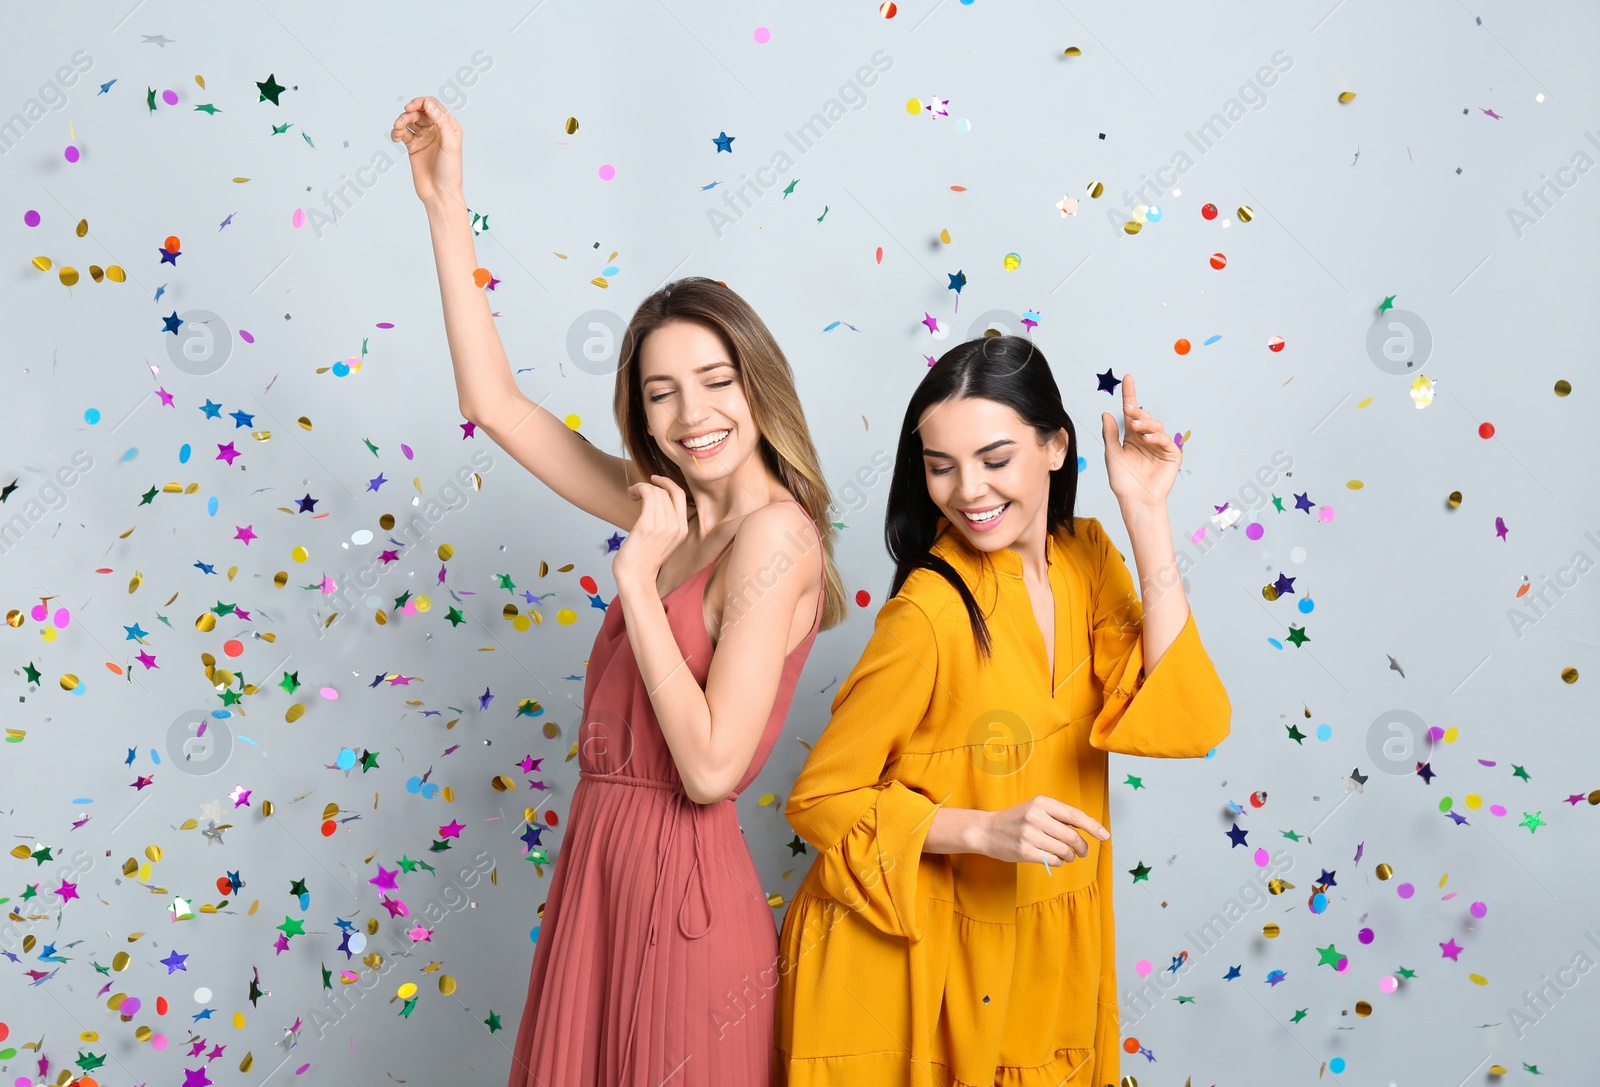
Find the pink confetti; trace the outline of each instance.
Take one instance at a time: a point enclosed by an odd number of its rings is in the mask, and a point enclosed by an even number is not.
[[[771,38],[771,33],[769,29],[765,27],[759,27],[754,30],[753,38],[757,44],[765,44],[769,42]]]
[[[239,335],[242,340],[248,344],[253,344],[255,341],[253,334],[246,330],[240,328]]]
[[[70,163],[77,163],[81,158],[79,150],[76,146],[69,145],[65,150],[64,155],[65,159]]]
[[[27,227],[37,227],[41,221],[41,215],[35,210],[28,210],[24,215],[24,222]]]
[[[413,451],[409,445],[402,443],[401,448],[404,456],[409,460],[415,459]]]
[[[337,700],[339,696],[338,692],[335,688],[329,687],[322,687],[319,693],[325,699],[330,701]]]
[[[304,209],[300,208],[296,208],[293,213],[291,219],[292,228],[299,229],[304,226],[306,219]]]
[[[380,329],[391,329],[395,327],[393,323],[387,322],[380,322],[375,326]]]
[[[169,89],[163,92],[162,97],[163,101],[168,105],[176,105],[179,99],[177,93]]]
[[[614,166],[610,164],[604,164],[599,168],[598,175],[602,181],[612,181],[616,175],[616,171]]]

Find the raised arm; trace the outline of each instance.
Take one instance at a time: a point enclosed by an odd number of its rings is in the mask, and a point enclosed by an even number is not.
[[[458,121],[434,97],[419,97],[409,102],[394,124],[390,139],[406,144],[415,188],[426,209],[435,257],[448,342],[462,416],[480,426],[496,443],[561,497],[582,509],[625,530],[631,530],[640,508],[628,495],[628,487],[641,480],[631,462],[598,449],[518,389],[483,290],[475,285],[473,275],[478,266],[468,211],[462,196],[462,133]]]

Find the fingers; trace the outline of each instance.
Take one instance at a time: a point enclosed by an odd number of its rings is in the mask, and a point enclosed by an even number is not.
[[[1080,857],[1087,856],[1088,848],[1081,835],[1062,822],[1047,817],[1039,824],[1033,825],[1032,829],[1038,833],[1038,844],[1046,851],[1064,862],[1069,862]]]
[[[1035,799],[1044,811],[1059,823],[1080,828],[1099,839],[1104,840],[1108,833],[1103,825],[1083,811],[1051,797],[1041,795]]]

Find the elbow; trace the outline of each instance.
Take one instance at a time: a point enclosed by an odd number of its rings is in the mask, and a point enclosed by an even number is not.
[[[701,774],[686,776],[681,775],[686,796],[695,804],[705,806],[718,803],[733,796],[738,783],[737,778],[726,773],[708,772]]]

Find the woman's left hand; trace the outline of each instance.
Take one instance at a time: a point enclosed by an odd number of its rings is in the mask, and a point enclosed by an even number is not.
[[[1119,440],[1116,419],[1108,412],[1102,412],[1102,431],[1106,449],[1106,462],[1110,487],[1121,505],[1164,506],[1182,461],[1182,450],[1164,431],[1162,423],[1138,406],[1132,374],[1125,374],[1122,385],[1125,440]]]
[[[653,585],[662,566],[670,555],[686,537],[688,531],[685,493],[675,481],[663,475],[651,475],[652,483],[635,483],[628,490],[631,499],[643,503],[638,518],[623,542],[613,562],[613,577],[620,589],[625,585]]]

